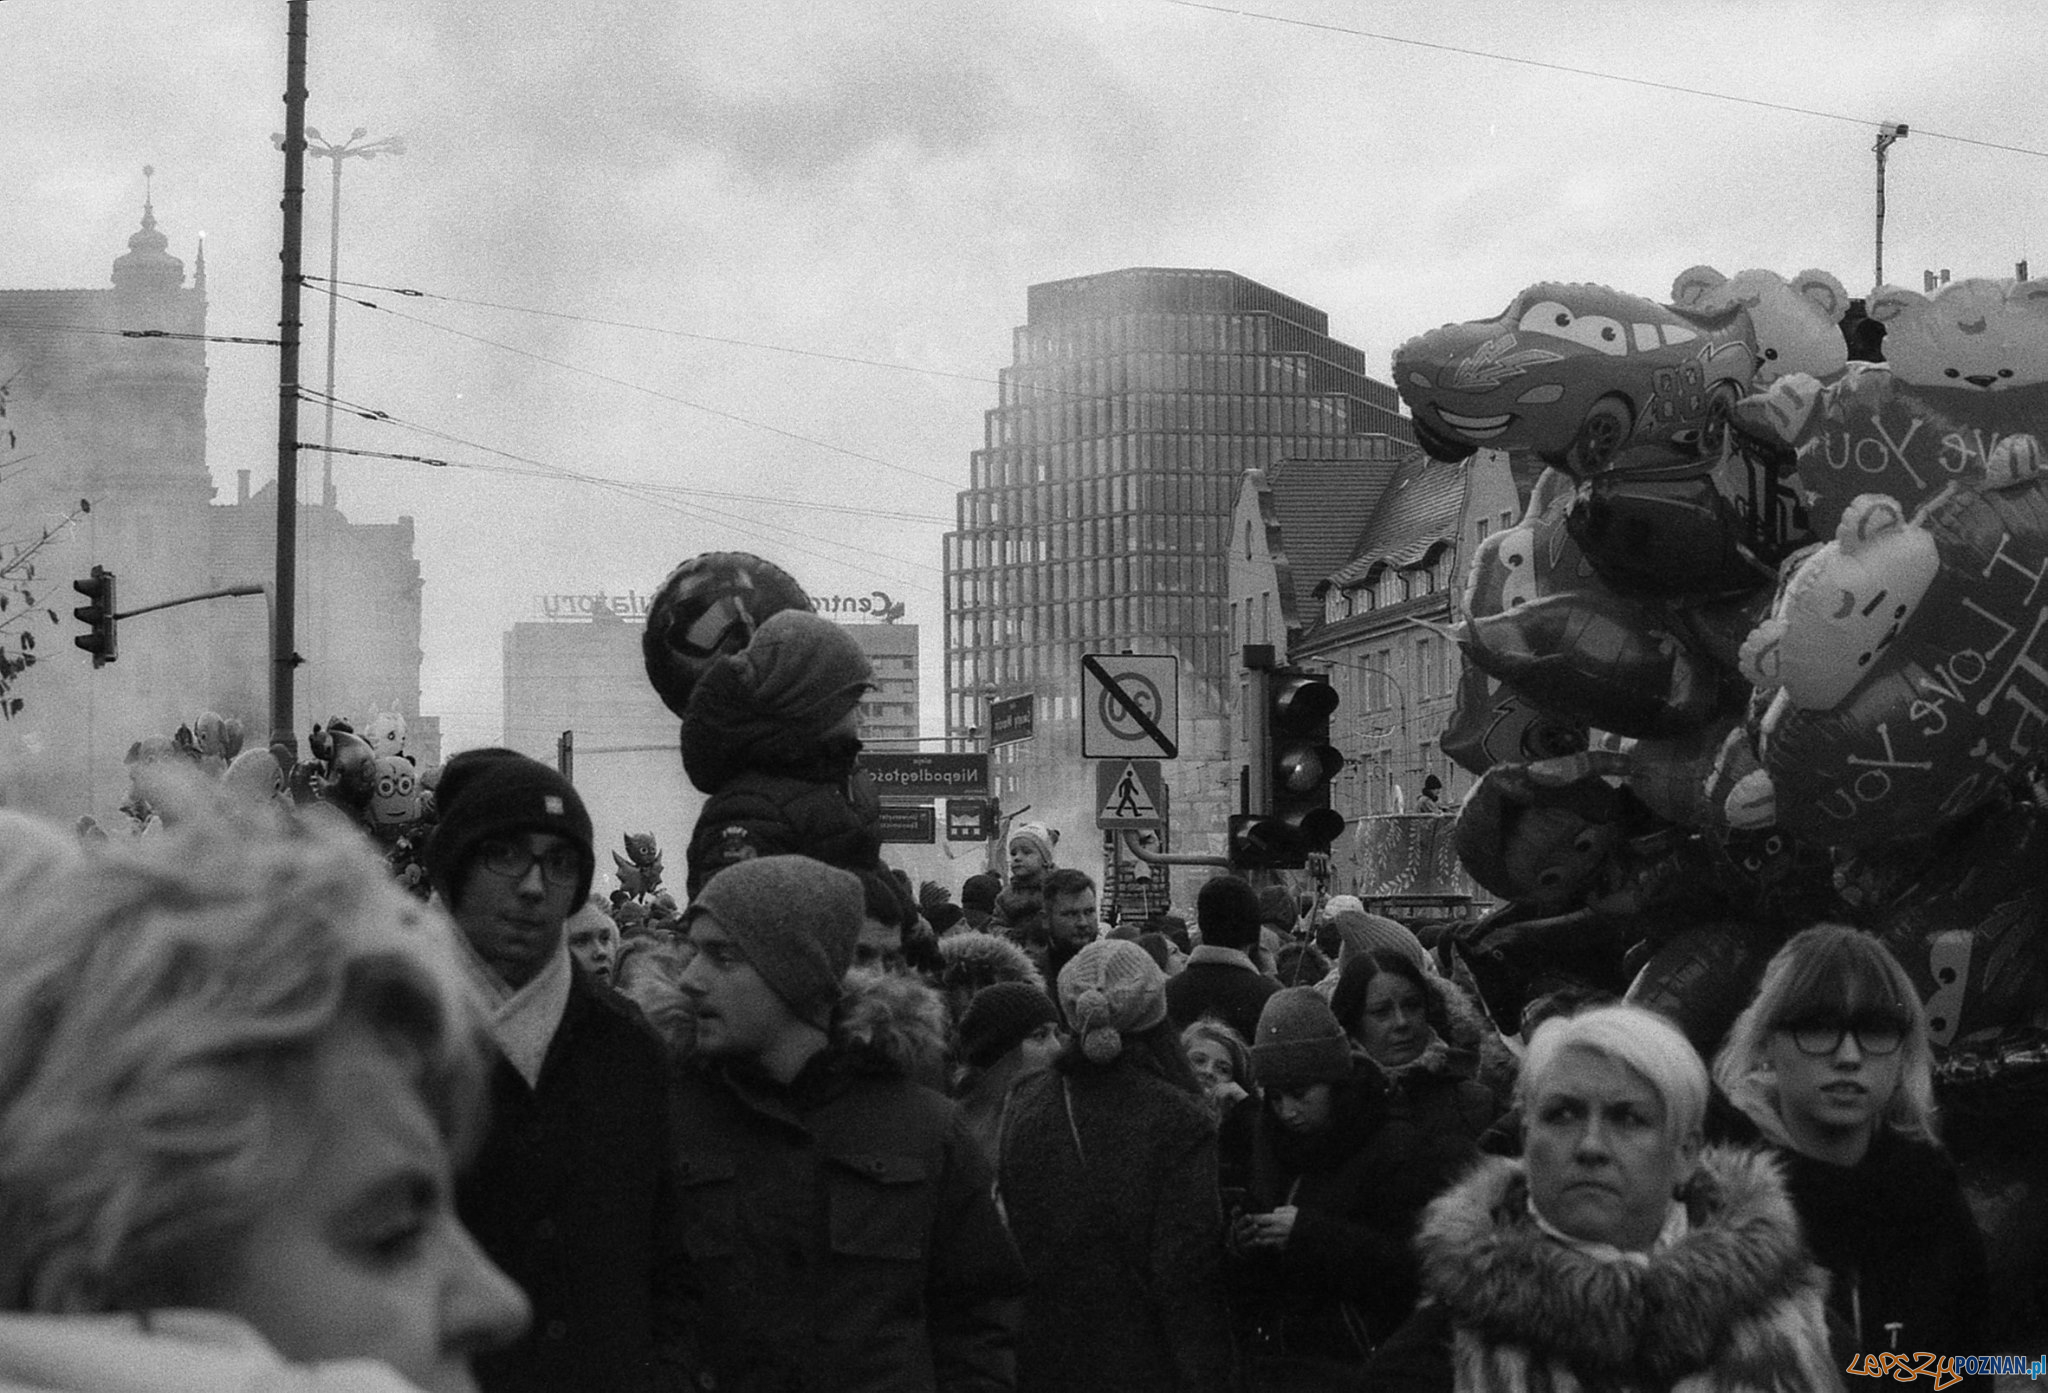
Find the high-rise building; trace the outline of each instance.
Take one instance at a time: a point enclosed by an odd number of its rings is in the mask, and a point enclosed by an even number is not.
[[[1169,654],[1179,657],[1180,758],[1167,766],[1176,847],[1220,847],[1224,817],[1236,804],[1226,712],[1235,698],[1238,655],[1230,646],[1226,565],[1232,511],[1244,472],[1289,456],[1383,461],[1412,437],[1392,387],[1366,376],[1361,352],[1329,336],[1326,313],[1230,271],[1140,268],[1035,285],[979,449],[972,454],[970,487],[958,500],[957,529],[945,538],[947,731],[972,743],[991,699],[1034,693],[1034,737],[996,750],[993,777],[1007,811],[1029,803],[1032,817],[1093,836],[1095,782],[1081,755],[1081,655],[1091,652]]]

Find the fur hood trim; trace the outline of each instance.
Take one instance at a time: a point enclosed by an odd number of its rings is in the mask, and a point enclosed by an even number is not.
[[[862,968],[849,972],[832,1018],[831,1045],[856,1072],[898,1075],[943,1091],[948,1027],[945,1004],[937,992],[912,975]]]
[[[1681,1195],[1692,1228],[1684,1238],[1649,1255],[1647,1264],[1605,1261],[1558,1242],[1537,1228],[1527,1210],[1528,1185],[1520,1162],[1490,1157],[1430,1207],[1418,1240],[1426,1289],[1454,1318],[1460,1389],[1524,1385],[1531,1360],[1560,1364],[1583,1381],[1664,1384],[1710,1370],[1715,1388],[1836,1388],[1824,1314],[1825,1277],[1805,1255],[1798,1223],[1773,1159],[1762,1152],[1709,1148]]]
[[[949,992],[962,988],[970,995],[981,988],[1001,982],[1023,982],[1043,990],[1047,988],[1041,974],[1025,949],[1007,937],[983,931],[967,931],[940,938],[937,949],[943,962],[940,987]]]

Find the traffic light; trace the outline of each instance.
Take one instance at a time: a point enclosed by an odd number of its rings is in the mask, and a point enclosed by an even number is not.
[[[74,608],[74,617],[87,624],[88,633],[74,637],[75,645],[92,654],[95,669],[117,659],[116,612],[116,579],[113,573],[95,564],[89,578],[72,582],[74,590],[86,597],[88,603]]]
[[[1327,677],[1294,667],[1254,671],[1251,694],[1259,706],[1251,727],[1260,735],[1252,741],[1254,813],[1230,820],[1228,853],[1233,863],[1248,868],[1300,868],[1311,853],[1327,853],[1333,840],[1345,830],[1345,818],[1331,808],[1331,783],[1344,764],[1343,756],[1330,744],[1330,719],[1339,699]]]

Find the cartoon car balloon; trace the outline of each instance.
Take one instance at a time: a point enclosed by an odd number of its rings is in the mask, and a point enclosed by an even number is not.
[[[1594,473],[1632,442],[1665,442],[1698,449],[1714,425],[1749,388],[1758,362],[1749,313],[1739,305],[1703,314],[1592,284],[1539,283],[1521,292],[1500,315],[1484,320],[1447,325],[1407,341],[1393,355],[1393,382],[1412,410],[1417,441],[1436,459],[1462,460],[1482,446],[1528,451],[1576,474]]]

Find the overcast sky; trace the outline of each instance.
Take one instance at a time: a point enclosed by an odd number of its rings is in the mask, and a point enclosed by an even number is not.
[[[342,305],[337,393],[407,425],[340,420],[341,446],[440,456],[467,468],[337,458],[340,505],[358,522],[414,517],[425,581],[425,710],[443,715],[448,751],[500,737],[501,634],[549,592],[648,590],[681,558],[736,547],[777,559],[818,595],[889,592],[924,629],[929,712],[940,710],[941,544],[1031,283],[1135,265],[1226,267],[1319,306],[1382,378],[1397,343],[1440,322],[1486,316],[1538,279],[1590,280],[1661,298],[1684,267],[1828,269],[1858,295],[1871,288],[1874,122],[1912,124],[1890,159],[1886,278],[1918,286],[1923,268],[2008,276],[2042,226],[2048,123],[2037,97],[2048,9],[2033,3],[1370,4],[1346,0],[1255,0],[1216,9],[1158,0],[802,0],[313,0],[309,120],[329,137],[403,135],[405,156],[345,165],[342,278],[453,299],[352,290],[384,310]],[[213,333],[267,336],[276,329],[286,6],[279,0],[0,0],[0,287],[100,286],[137,222],[149,163],[159,224],[187,265],[205,232]],[[274,472],[276,351],[212,346],[208,454],[224,498],[240,469]],[[330,165],[308,161],[306,270],[326,274]],[[324,306],[308,298],[304,379],[321,382]],[[564,470],[672,491],[638,495],[549,473]],[[316,498],[320,458],[305,457],[301,484]]]

